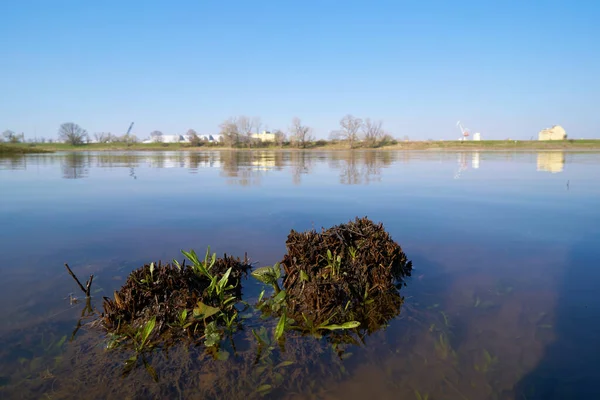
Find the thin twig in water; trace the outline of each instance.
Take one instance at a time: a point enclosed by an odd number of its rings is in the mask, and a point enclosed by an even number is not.
[[[90,275],[89,281],[86,282],[86,297],[90,298],[90,292],[92,283],[94,276],[92,275],[94,274]]]
[[[76,282],[80,288],[86,295],[86,297],[90,297],[90,292],[93,279],[93,273],[92,276],[91,274],[89,279],[86,283],[86,288],[83,287],[83,286],[76,276],[70,268],[66,262],[65,264],[64,264],[68,272],[73,278]]]
[[[75,275],[70,268],[66,262],[65,264],[64,264],[68,272],[73,278],[76,282],[82,291],[87,295],[88,292],[86,290]]]

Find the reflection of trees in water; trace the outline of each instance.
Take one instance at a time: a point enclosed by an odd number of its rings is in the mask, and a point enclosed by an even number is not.
[[[10,156],[4,156],[0,157],[0,170],[4,169],[9,170],[27,170],[27,157],[20,155],[12,155]]]
[[[301,184],[301,178],[303,174],[309,174],[313,168],[315,159],[313,155],[303,151],[298,152],[292,152],[290,155],[290,163],[291,167],[293,184],[297,185]]]
[[[191,173],[196,174],[200,168],[211,168],[218,167],[220,164],[219,158],[217,153],[189,153],[188,156],[188,167]]]
[[[382,169],[401,158],[398,153],[381,151],[315,153],[304,151],[281,152],[265,151],[218,151],[216,152],[184,152],[170,153],[158,152],[154,153],[96,154],[75,153],[55,158],[51,161],[61,158],[64,179],[75,179],[87,177],[90,166],[101,168],[128,168],[130,177],[137,179],[136,169],[143,165],[153,168],[177,168],[188,169],[190,173],[195,174],[202,168],[220,168],[220,176],[227,178],[227,184],[246,186],[259,185],[263,177],[271,171],[283,171],[285,166],[289,166],[293,184],[298,185],[302,183],[302,175],[312,173],[317,163],[327,163],[330,168],[339,170],[340,184],[367,184],[374,181],[380,181]],[[23,158],[13,159],[13,168],[25,168]]]
[[[137,179],[136,171],[135,170],[139,165],[140,157],[135,155],[130,154],[126,154],[110,155],[103,154],[96,156],[95,163],[96,167],[112,169],[113,168],[129,168],[129,176],[133,178],[133,179]]]
[[[367,151],[365,152],[353,152],[333,153],[329,162],[330,169],[340,169],[340,183],[352,185],[357,184],[367,184],[374,181],[381,181],[381,170],[394,162],[396,153],[388,152]]]
[[[248,161],[249,157],[247,152],[226,151],[221,153],[221,176],[228,178],[227,181],[228,184],[245,186],[256,185],[260,183],[260,171],[255,171],[249,166]]]
[[[271,170],[280,170],[283,168],[284,158],[280,152],[251,152],[229,151],[220,152],[221,176],[226,177],[229,184],[245,186],[260,184],[261,177]]]
[[[88,154],[76,153],[72,153],[65,156],[62,160],[62,171],[64,179],[79,179],[87,177],[89,170],[90,163],[92,155]]]

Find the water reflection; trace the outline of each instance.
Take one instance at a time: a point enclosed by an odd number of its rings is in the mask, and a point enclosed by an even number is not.
[[[211,151],[205,152],[124,152],[120,153],[102,152],[70,153],[0,157],[0,169],[23,170],[60,163],[64,179],[80,179],[89,177],[90,170],[97,168],[118,169],[127,169],[131,178],[138,179],[140,168],[172,169],[186,169],[192,174],[196,174],[203,169],[217,169],[229,185],[254,186],[262,184],[262,178],[271,172],[289,170],[292,184],[301,185],[303,176],[312,174],[317,166],[325,164],[330,169],[338,173],[339,183],[346,185],[365,185],[375,182],[381,182],[382,172],[393,163],[409,163],[413,160],[428,160],[446,163],[455,158],[457,166],[448,171],[455,179],[460,179],[470,170],[484,168],[486,163],[514,159],[516,153],[506,152],[488,153],[476,151],[470,152],[443,152],[435,153],[388,151],[347,151],[325,152],[281,151]],[[536,157],[537,171],[556,173],[562,172],[569,158],[585,158],[581,153],[545,152],[527,153]]]
[[[27,170],[27,157],[20,155],[10,155],[8,156],[0,156],[0,169],[17,170]]]
[[[89,167],[91,159],[91,155],[87,153],[69,153],[61,160],[61,164],[63,176],[64,179],[79,179],[87,177],[89,172]]]
[[[598,212],[600,155],[589,152],[551,152],[241,151],[201,151],[197,152],[135,152],[59,153],[0,158],[0,314],[0,398],[70,398],[82,390],[92,398],[196,398],[206,393],[206,398],[251,397],[261,385],[283,388],[288,398],[416,398],[444,399],[515,398],[598,398],[596,363],[599,309],[596,291],[598,280]],[[270,342],[257,361],[252,319],[229,348],[229,360],[217,361],[193,346],[152,353],[150,361],[161,378],[156,384],[142,368],[127,379],[119,378],[124,361],[99,346],[98,333],[83,322],[72,343],[70,339],[86,306],[82,303],[70,305],[68,294],[76,290],[62,263],[68,261],[82,278],[94,273],[95,303],[119,288],[130,270],[148,261],[178,257],[181,248],[201,250],[206,245],[241,256],[245,250],[261,265],[272,265],[285,250],[285,238],[291,228],[301,230],[328,226],[361,214],[383,222],[417,267],[401,298],[394,297],[389,308],[373,303],[361,345],[346,345],[342,356],[333,350],[341,343],[321,343],[312,338],[291,336],[282,349]],[[538,172],[568,171],[572,188],[565,193],[562,175]],[[250,304],[255,304],[259,292],[248,282],[246,294]],[[275,322],[267,330],[272,339]]]
[[[565,161],[565,155],[562,151],[560,152],[541,152],[537,154],[537,171],[542,171],[546,172],[555,173],[562,172],[564,167]]]

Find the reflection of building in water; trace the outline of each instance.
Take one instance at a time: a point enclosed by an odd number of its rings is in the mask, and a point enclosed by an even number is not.
[[[479,167],[480,161],[480,157],[479,152],[474,152],[472,155],[472,168],[474,169],[478,169]]]
[[[454,179],[459,179],[464,171],[468,170],[469,166],[468,161],[469,153],[458,153],[458,168],[454,175]],[[471,167],[474,169],[479,169],[480,165],[480,152],[476,151],[470,154],[471,160]]]
[[[182,153],[170,154],[161,154],[159,153],[146,156],[143,160],[152,168],[186,168],[196,172],[198,168],[203,168],[220,167],[220,162],[217,158],[217,156],[211,153],[197,153],[193,152],[187,153],[180,152]]]
[[[564,152],[541,152],[537,154],[537,171],[541,171],[555,173],[562,172],[564,166],[565,160]]]
[[[462,172],[468,169],[467,153],[459,153],[458,156],[458,169],[454,175],[454,179],[459,179],[461,175]]]
[[[267,171],[276,167],[276,161],[273,154],[260,153],[260,155],[253,158],[251,164],[255,170]]]

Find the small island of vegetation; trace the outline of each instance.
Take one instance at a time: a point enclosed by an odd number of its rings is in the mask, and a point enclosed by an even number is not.
[[[220,259],[208,249],[202,258],[194,250],[182,251],[185,258],[181,263],[174,259],[171,263],[153,262],[132,271],[123,286],[110,297],[104,297],[102,312],[96,312],[91,305],[91,287],[94,275],[83,286],[67,264],[66,269],[86,296],[86,309],[96,316],[90,324],[106,333],[107,349],[125,351],[124,373],[128,374],[141,362],[156,380],[156,371],[147,363],[147,357],[156,349],[167,349],[176,344],[184,343],[201,347],[218,359],[229,358],[222,341],[230,340],[248,324],[260,346],[309,335],[336,344],[361,342],[357,338],[375,332],[399,314],[403,300],[399,292],[405,278],[411,274],[412,266],[398,243],[394,242],[381,223],[377,224],[365,217],[318,232],[314,230],[306,232],[291,231],[286,242],[287,252],[281,262],[252,270],[251,275],[265,285],[254,306],[243,299],[242,280],[253,268],[246,255],[241,259],[225,255]],[[267,330],[273,325],[272,339]]]

